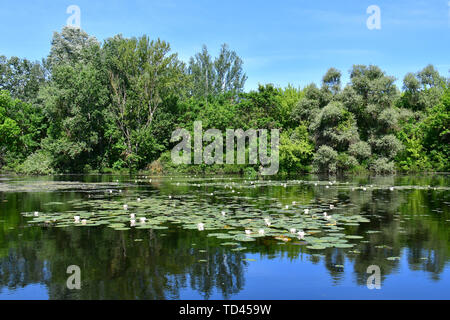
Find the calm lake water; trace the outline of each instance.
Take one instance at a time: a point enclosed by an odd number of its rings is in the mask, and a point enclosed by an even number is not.
[[[289,180],[252,180],[239,177],[157,177],[97,175],[79,176],[23,177],[0,176],[0,299],[306,299],[450,299],[450,175],[434,175],[367,177],[331,177],[304,176]],[[323,211],[347,221],[328,224],[332,219],[309,229],[306,222],[299,225],[313,236],[319,227],[332,228],[332,237],[328,237],[328,247],[315,249],[294,233],[289,237],[289,228],[278,235],[260,235],[240,244],[238,248],[230,240],[209,236],[220,225],[223,230],[233,230],[233,236],[245,237],[246,222],[251,227],[264,223],[263,216],[273,219],[275,226],[266,229],[284,228],[282,222],[275,224],[276,216],[286,214],[293,224],[302,217],[305,208],[317,213],[304,221],[321,221]],[[63,220],[62,214],[96,216],[102,207],[102,216],[97,220],[114,218],[116,222],[125,220],[116,207],[130,202],[128,213],[147,217],[150,222],[155,215],[168,216],[161,225],[142,229],[128,226],[112,228],[106,223],[88,227],[65,222],[33,221],[32,213],[36,211],[46,220],[51,215]],[[73,264],[81,269],[81,290],[67,289],[67,268]],[[369,266],[379,266],[381,273],[381,288],[370,290],[367,286]],[[354,244],[352,248],[332,247],[337,236],[344,243]],[[228,226],[227,219],[241,219],[242,228]],[[359,223],[348,223],[347,215],[362,217]],[[205,213],[205,231],[195,226]],[[191,216],[195,227],[184,228]],[[227,215],[219,216],[224,209]]]

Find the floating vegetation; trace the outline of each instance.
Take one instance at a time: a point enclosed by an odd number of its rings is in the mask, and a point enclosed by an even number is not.
[[[392,261],[396,261],[400,260],[400,257],[389,257],[385,259]]]
[[[340,205],[338,199],[325,203],[320,199],[308,204],[292,201],[287,205],[267,196],[247,197],[233,191],[240,189],[271,186],[284,188],[300,184],[312,184],[312,182],[293,180],[282,183],[274,181],[263,180],[232,182],[224,180],[204,179],[200,181],[194,178],[181,185],[195,187],[196,191],[188,194],[164,194],[154,191],[146,191],[139,194],[133,188],[137,184],[58,182],[54,181],[33,183],[20,181],[1,186],[0,190],[49,191],[75,191],[88,193],[84,199],[61,202],[48,202],[45,207],[56,209],[66,204],[72,211],[56,212],[41,212],[36,216],[34,212],[26,212],[22,215],[31,218],[28,223],[62,228],[74,227],[100,227],[105,226],[117,231],[137,230],[165,230],[173,227],[204,232],[207,236],[226,241],[220,244],[238,252],[240,243],[250,242],[271,238],[287,244],[301,239],[309,250],[323,250],[329,248],[347,249],[355,246],[362,236],[348,233],[362,223],[371,222],[366,216],[354,212],[345,204]],[[325,185],[335,188],[351,188],[348,184],[321,182],[313,182],[319,186]],[[171,182],[175,187],[180,187],[180,182]],[[214,193],[206,188],[214,187]],[[369,231],[366,233],[374,233],[379,231]]]

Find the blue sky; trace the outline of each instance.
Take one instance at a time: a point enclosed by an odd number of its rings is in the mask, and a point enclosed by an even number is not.
[[[353,64],[375,64],[401,81],[406,73],[418,71],[431,62],[443,75],[449,77],[450,61],[450,0],[369,0],[344,0],[340,1],[310,0],[281,0],[277,1],[251,0],[89,0],[0,0],[0,55],[15,56],[39,60],[48,54],[53,32],[61,30],[69,16],[66,12],[68,5],[78,5],[81,10],[81,28],[100,40],[121,33],[125,36],[140,36],[144,34],[168,41],[182,60],[186,61],[206,44],[212,54],[216,54],[221,44],[225,42],[243,58],[245,71],[248,76],[246,90],[257,88],[258,83],[273,83],[280,86],[290,84],[302,87],[311,82],[320,83],[322,76],[330,66],[342,70],[344,83],[348,81],[348,72]],[[365,24],[370,15],[365,12],[370,5],[378,5],[381,11],[381,30],[369,30]]]

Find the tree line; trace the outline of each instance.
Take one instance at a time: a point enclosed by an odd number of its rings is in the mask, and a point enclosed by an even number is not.
[[[167,42],[147,37],[129,38],[118,35],[101,42],[79,29],[66,27],[54,33],[48,57],[39,62],[13,57],[0,56],[0,167],[2,171],[36,174],[153,170],[159,172],[190,172],[257,173],[257,166],[229,165],[218,166],[194,165],[172,165],[169,152],[176,143],[171,142],[171,133],[178,128],[193,130],[193,122],[201,120],[204,128],[215,128],[224,131],[228,128],[280,129],[280,168],[283,173],[369,171],[377,173],[390,173],[398,171],[449,171],[449,141],[450,79],[440,75],[432,65],[404,77],[402,89],[396,88],[394,77],[388,75],[377,66],[354,65],[350,71],[350,82],[344,86],[341,82],[341,71],[331,67],[323,77],[321,85],[311,84],[303,88],[287,87],[281,88],[271,84],[260,85],[256,91],[244,92],[246,77],[241,58],[224,43],[217,57],[212,57],[206,46],[186,63],[180,60]]]

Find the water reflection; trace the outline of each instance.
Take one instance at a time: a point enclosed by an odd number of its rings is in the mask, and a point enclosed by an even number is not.
[[[19,212],[51,210],[44,204],[57,201],[65,203],[71,200],[82,198],[86,195],[75,191],[42,192],[0,192],[0,298],[4,299],[31,285],[45,285],[47,291],[31,290],[31,298],[70,299],[169,299],[192,298],[206,299],[259,298],[286,298],[290,299],[319,297],[311,286],[320,287],[332,297],[345,297],[345,292],[364,289],[368,278],[367,269],[368,265],[379,265],[382,271],[382,284],[389,278],[406,274],[404,267],[416,272],[415,277],[438,284],[434,288],[438,297],[449,298],[449,277],[449,190],[433,190],[434,186],[449,186],[448,175],[433,176],[347,177],[338,178],[341,182],[369,186],[365,192],[343,188],[325,188],[307,184],[286,187],[280,186],[268,186],[255,190],[251,188],[239,190],[242,205],[255,204],[262,207],[274,197],[283,203],[335,203],[339,210],[361,212],[370,216],[371,223],[345,227],[353,233],[364,236],[364,241],[352,250],[328,249],[313,254],[299,241],[286,243],[264,238],[245,245],[248,249],[241,253],[220,245],[223,241],[194,230],[185,230],[174,227],[167,230],[136,230],[121,232],[106,228],[53,228],[30,226]],[[214,183],[197,188],[174,184],[183,178],[156,179],[152,184],[139,184],[140,192],[159,192],[167,194],[193,194],[219,191]],[[68,265],[79,265],[82,273],[82,290],[69,290],[66,286]],[[134,179],[129,177],[98,176],[51,177],[57,181],[78,180],[92,182]],[[370,185],[431,186],[425,189],[410,188],[393,191],[370,187]],[[309,284],[308,291],[299,292],[290,279],[298,279],[308,284],[308,276],[317,280]],[[393,298],[422,297],[418,289],[414,296],[410,291]],[[298,265],[308,266],[308,274],[301,268],[295,269],[288,266]],[[314,274],[320,274],[325,270],[329,277],[314,278]],[[267,292],[256,292],[256,287],[264,285]],[[70,210],[70,205],[61,205],[57,210]],[[389,261],[387,257],[401,257],[400,261]],[[210,200],[219,203],[224,200],[218,197]],[[257,261],[246,261],[245,258],[252,258]],[[302,179],[318,179],[311,176]]]

